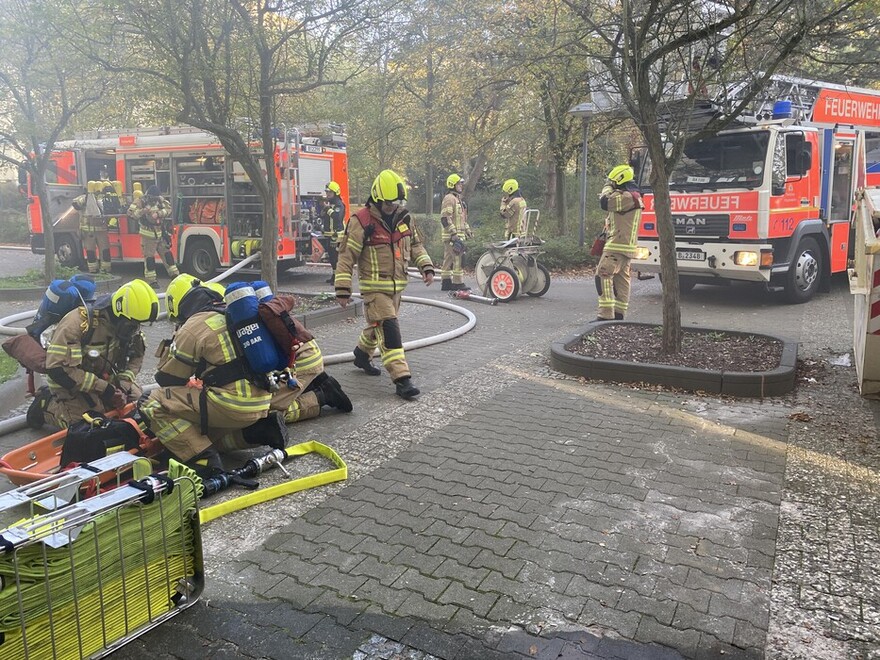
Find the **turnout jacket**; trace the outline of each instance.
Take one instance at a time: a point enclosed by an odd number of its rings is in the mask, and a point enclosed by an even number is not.
[[[162,196],[151,203],[146,203],[144,196],[130,204],[127,214],[138,221],[139,227],[139,234],[148,238],[158,239],[162,236],[166,221],[170,219],[172,210],[172,204]]]
[[[610,212],[609,217],[606,241],[603,252],[619,254],[630,257],[634,256],[637,245],[637,235],[643,204],[639,188],[634,184],[628,183],[619,188],[609,185],[604,187],[600,196],[600,205],[602,209]]]
[[[120,337],[118,329],[111,318],[112,312],[109,307],[91,309],[81,306],[65,315],[57,325],[47,347],[46,365],[49,389],[67,398],[79,394],[89,394],[99,399],[109,385],[120,387],[120,381],[133,383],[142,366],[145,349],[144,334],[138,329],[129,336]],[[97,351],[97,357],[89,356],[91,351]]]
[[[518,236],[525,233],[524,219],[526,208],[526,201],[520,194],[513,197],[504,197],[500,206],[500,212],[501,216],[506,222],[505,234],[507,238]]]
[[[411,261],[423,275],[434,272],[434,266],[421,241],[407,209],[399,206],[388,224],[383,220],[379,209],[371,204],[360,209],[352,215],[340,244],[335,283],[336,297],[347,298],[351,296],[353,268],[358,266],[360,293],[381,293],[392,295],[403,292],[408,282],[407,267]]]
[[[323,221],[323,235],[333,238],[337,238],[339,233],[343,230],[346,216],[346,206],[338,196],[337,198],[329,202],[327,206],[323,208],[321,214]]]
[[[446,242],[457,236],[460,231],[466,233],[471,231],[467,221],[467,210],[459,195],[452,190],[444,196],[441,206],[442,239]]]
[[[194,314],[176,331],[167,352],[160,358],[156,380],[160,387],[186,385],[192,377],[204,382],[201,394],[197,383],[193,383],[195,393],[205,396],[234,416],[236,412],[250,415],[261,410],[268,410],[271,399],[271,393],[257,387],[247,380],[245,370],[241,363],[244,358],[238,356],[234,339],[228,331],[225,314],[217,311],[202,311]]]

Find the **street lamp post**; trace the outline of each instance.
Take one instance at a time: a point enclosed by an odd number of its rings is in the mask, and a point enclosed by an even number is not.
[[[579,245],[582,248],[585,244],[585,235],[587,211],[587,174],[589,122],[590,118],[595,111],[596,107],[592,102],[588,101],[577,105],[570,109],[568,113],[582,118],[582,146],[580,176],[580,212]]]

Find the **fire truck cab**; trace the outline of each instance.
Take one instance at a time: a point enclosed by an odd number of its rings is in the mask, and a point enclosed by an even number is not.
[[[185,272],[207,279],[219,268],[231,266],[260,248],[264,205],[241,164],[232,159],[213,135],[188,127],[166,127],[162,128],[98,131],[56,144],[47,178],[50,208],[44,214],[30,184],[28,215],[32,252],[44,253],[46,220],[52,220],[57,258],[64,265],[81,265],[82,259],[78,213],[72,210],[71,201],[84,192],[88,181],[107,179],[121,182],[125,209],[131,201],[135,182],[145,191],[154,184],[172,205],[171,249]],[[344,127],[324,123],[279,132],[273,165],[279,180],[278,211],[279,223],[277,235],[279,271],[303,264],[311,254],[313,233],[317,231],[325,186],[331,179],[340,185],[344,202],[348,202],[348,170]],[[110,222],[109,237],[112,261],[142,262],[138,223],[123,213]],[[256,154],[263,153],[259,144],[251,145]]]
[[[671,175],[669,184],[681,291],[688,291],[700,283],[725,284],[736,280],[762,282],[775,289],[782,289],[788,302],[806,302],[828,283],[831,274],[845,271],[850,257],[854,192],[869,181],[870,171],[879,165],[868,161],[868,154],[880,157],[880,92],[777,76],[775,89],[788,88],[788,99],[764,103],[754,117],[743,118],[736,127],[707,138],[689,142]],[[646,162],[638,174],[646,202],[639,229],[639,247],[631,266],[641,272],[660,272],[660,258],[654,199],[649,183],[651,162]]]

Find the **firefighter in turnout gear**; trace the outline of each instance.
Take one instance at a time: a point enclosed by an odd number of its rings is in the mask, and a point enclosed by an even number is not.
[[[223,467],[218,452],[261,445],[284,449],[289,437],[282,416],[269,412],[272,395],[248,381],[249,372],[228,329],[222,295],[185,273],[172,280],[166,292],[168,319],[179,325],[172,340],[163,342],[157,353],[159,360],[156,382],[159,386],[140,405],[140,411],[154,434],[174,457],[198,469]]]
[[[341,189],[338,183],[331,181],[325,187],[326,199],[323,204],[321,215],[323,224],[322,239],[331,267],[331,275],[327,282],[333,284],[338,257],[338,243],[341,237],[347,219],[346,214],[346,207],[341,198]]]
[[[451,174],[446,181],[447,193],[442,201],[441,210],[442,239],[444,247],[444,253],[441,271],[441,290],[447,291],[464,290],[469,288],[463,282],[463,270],[462,263],[465,250],[464,239],[474,237],[467,221],[467,207],[461,196],[464,182],[458,174]]]
[[[609,172],[607,181],[600,194],[599,200],[602,209],[609,212],[606,228],[607,239],[597,268],[596,285],[599,296],[597,321],[624,319],[627,311],[630,292],[630,263],[637,246],[637,234],[643,203],[639,189],[633,180],[635,171],[628,165],[619,165]]]
[[[110,182],[94,181],[89,181],[87,185],[87,192],[77,197],[72,201],[72,206],[80,213],[80,230],[83,247],[85,251],[88,271],[94,274],[99,272],[108,273],[110,269],[110,252],[108,232],[108,219],[105,215],[101,203],[101,197],[107,188],[107,195],[115,194],[115,190]]]
[[[145,342],[139,324],[155,321],[158,315],[158,298],[152,288],[142,280],[134,280],[122,286],[114,293],[98,299],[93,306],[81,306],[65,315],[55,328],[47,349],[48,399],[42,402],[44,410],[42,421],[64,428],[81,419],[85,411],[105,412],[123,407],[126,403],[136,400],[143,391],[134,381],[141,368],[145,351]]]
[[[144,258],[144,277],[155,290],[159,288],[156,266],[156,256],[163,262],[169,277],[177,277],[179,272],[171,251],[171,218],[172,206],[160,193],[158,186],[152,184],[142,197],[134,193],[134,200],[128,210],[128,216],[138,220],[142,251]]]
[[[514,179],[507,179],[502,186],[503,195],[500,207],[500,215],[505,221],[505,239],[524,237],[526,230],[524,226],[527,203],[520,192],[518,182]]]
[[[396,385],[396,394],[405,399],[412,399],[420,393],[411,380],[411,373],[405,358],[398,317],[401,298],[408,281],[407,267],[411,261],[417,266],[427,287],[433,283],[434,266],[420,239],[410,214],[401,203],[406,200],[406,187],[402,178],[391,170],[384,170],[374,180],[367,204],[352,215],[341,243],[335,286],[337,301],[344,308],[351,299],[353,268],[357,266],[360,291],[363,298],[367,325],[361,334],[354,352],[354,365],[370,375],[379,375],[380,371],[371,361],[372,352],[378,347],[383,365]]]

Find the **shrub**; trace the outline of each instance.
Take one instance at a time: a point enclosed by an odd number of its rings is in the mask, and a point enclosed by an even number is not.
[[[30,234],[29,236],[26,214],[16,209],[4,208],[0,210],[0,242],[4,243],[23,244],[29,244]]]

